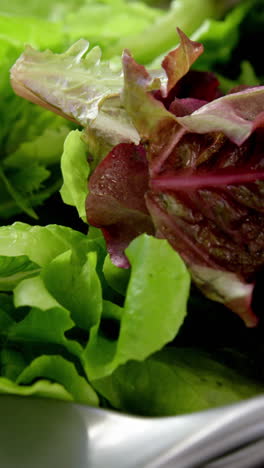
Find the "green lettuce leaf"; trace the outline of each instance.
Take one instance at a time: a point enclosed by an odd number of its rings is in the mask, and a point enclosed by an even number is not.
[[[108,62],[101,61],[101,52],[99,47],[95,47],[87,53],[89,43],[84,40],[79,40],[64,53],[60,54],[55,54],[48,50],[44,52],[39,52],[28,46],[11,70],[11,80],[13,88],[17,94],[28,99],[86,127],[89,125],[91,131],[95,132],[99,138],[102,133],[104,140],[110,144],[115,144],[120,140],[138,143],[140,138],[121,104],[120,97],[123,81],[121,70],[114,70]]]
[[[60,254],[70,249],[75,249],[80,252],[84,249],[88,242],[86,236],[67,227],[55,225],[50,225],[45,227],[37,226],[31,226],[25,223],[17,222],[12,225],[0,227],[0,254],[9,257],[14,257],[24,255],[28,256],[31,261],[36,263],[41,266],[47,265],[49,263]]]
[[[87,149],[85,144],[81,138],[81,132],[76,130],[71,132],[66,139],[64,145],[64,150],[61,159],[61,168],[63,176],[63,184],[60,191],[64,203],[75,206],[81,219],[86,223],[86,218],[85,201],[87,196],[88,190],[87,180],[90,172],[90,168],[87,159]]]
[[[20,385],[9,379],[4,377],[0,377],[0,394],[6,394],[23,396],[28,397],[38,397],[51,398],[61,400],[72,401],[73,399],[72,395],[61,385],[50,381],[41,379],[29,386],[24,386]]]
[[[12,298],[11,296],[7,294],[1,293],[0,296],[0,332],[1,340],[6,340],[8,333],[10,327],[15,323],[12,315],[12,311],[14,307],[13,305]]]
[[[45,396],[55,398],[69,399],[92,405],[98,405],[98,398],[85,377],[82,368],[83,345],[87,343],[89,328],[97,321],[96,310],[101,311],[102,296],[100,282],[95,269],[97,256],[94,247],[98,242],[87,239],[85,235],[60,226],[34,227],[21,223],[15,223],[14,225],[0,228],[3,249],[5,253],[0,259],[1,290],[13,290],[13,297],[1,293],[0,302],[1,344],[0,351],[1,367],[0,392],[4,393]],[[56,382],[55,386],[46,381],[46,378]],[[38,260],[39,267],[31,260]]]
[[[107,282],[113,289],[124,296],[126,295],[127,288],[130,276],[130,269],[122,268],[120,268],[116,266],[111,262],[109,254],[108,254],[105,259],[103,267],[103,272]]]
[[[148,358],[143,362],[130,362],[120,367],[110,376],[93,382],[94,388],[116,408],[126,412],[148,416],[165,416],[181,414],[204,410],[215,407],[233,403],[263,393],[264,385],[248,378],[226,366],[217,362],[207,354],[196,349],[186,348],[176,348],[172,347],[161,351]]]
[[[31,364],[23,369],[14,381],[6,377],[0,377],[0,393],[7,393],[13,395],[42,397],[74,401],[94,406],[98,406],[99,401],[95,392],[84,378],[78,374],[73,364],[67,361],[60,356],[55,355],[53,356],[42,356],[33,360]],[[10,354],[6,356],[6,361],[10,360],[14,363],[14,354]],[[11,376],[9,368],[8,376]],[[8,366],[8,361],[5,365]]]
[[[166,241],[156,239],[146,235],[141,235],[131,243],[126,252],[131,265],[131,274],[128,285],[123,310],[114,311],[108,310],[106,314],[117,330],[115,338],[104,334],[104,320],[99,321],[97,325],[91,328],[89,341],[84,352],[85,369],[89,378],[93,380],[111,373],[121,364],[132,359],[143,360],[149,355],[161,348],[175,337],[184,319],[186,312],[186,302],[189,291],[189,275],[184,264],[176,252],[170,247]],[[120,320],[116,320],[116,314],[120,316]],[[166,314],[164,314],[164,307],[166,303]],[[104,304],[105,308],[109,304]]]
[[[16,382],[23,385],[32,383],[37,378],[46,378],[54,381],[55,380],[65,388],[69,393],[74,401],[81,403],[89,404],[93,406],[98,406],[98,397],[85,378],[79,375],[78,374],[73,364],[65,360],[60,356],[41,356],[33,361],[28,367],[24,369],[17,379]]]
[[[63,309],[59,305],[52,307],[48,307],[46,303],[42,308],[32,307],[24,319],[9,326],[7,336],[9,341],[20,345],[20,348],[24,347],[24,353],[27,349],[27,346],[35,347],[36,354],[40,345],[46,347],[46,350],[53,349],[52,345],[59,345],[61,350],[64,349],[78,358],[81,356],[82,348],[78,342],[66,338],[65,333],[73,328],[75,324],[70,318],[70,314],[67,310]],[[30,303],[30,291],[32,294],[32,287],[29,291],[29,284],[21,283],[22,287],[16,295],[16,305],[18,305],[22,295],[25,302]],[[30,284],[36,286],[36,295],[41,287],[35,281]],[[34,356],[34,349],[32,349],[33,353]]]
[[[57,301],[63,306],[71,311],[71,315],[76,325],[85,330],[89,331],[92,326],[96,324],[101,313],[102,307],[102,296],[101,285],[96,270],[96,265],[97,261],[95,252],[88,252],[86,260],[82,265],[78,256],[70,251],[67,251],[57,257],[48,265],[44,268],[41,274],[45,285],[48,290]]]
[[[1,372],[0,383],[0,391],[2,394],[2,390],[1,386],[2,382],[6,379],[10,379],[11,381],[15,381],[17,377],[18,377],[25,367],[26,363],[21,353],[13,349],[7,349],[3,348],[0,353]]]

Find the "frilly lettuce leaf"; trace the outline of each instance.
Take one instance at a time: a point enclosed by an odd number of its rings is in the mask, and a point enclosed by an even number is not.
[[[86,127],[89,123],[91,128],[94,132],[102,133],[102,126],[104,130],[104,139],[115,144],[117,136],[125,141],[139,142],[139,138],[135,129],[123,109],[119,98],[123,83],[122,72],[113,70],[109,64],[101,61],[101,50],[96,46],[86,54],[89,46],[88,41],[80,40],[63,54],[55,54],[49,51],[41,53],[28,46],[11,70],[11,81],[16,93]],[[110,108],[107,102],[111,99]],[[119,99],[113,100],[116,96]],[[119,123],[122,128],[119,130]]]
[[[238,92],[227,95],[203,106],[192,114],[182,117],[177,118],[179,123],[190,132],[200,133],[219,132],[223,132],[231,140],[238,145],[241,145],[253,132],[257,128],[263,125],[264,116],[263,112],[264,100],[264,87],[259,86],[251,88]]]
[[[99,402],[95,392],[88,383],[86,379],[78,374],[73,364],[65,360],[60,356],[41,356],[33,361],[19,376],[17,379],[17,383],[22,385],[29,384],[37,378],[44,378],[58,381],[70,394],[73,400],[80,403],[88,403],[93,406],[97,406]]]
[[[46,227],[34,226],[19,222],[17,222],[12,225],[0,227],[0,255],[11,257],[26,255],[33,262],[41,266],[47,265],[56,257],[67,250],[74,249],[81,251],[85,248],[84,244],[90,243],[84,235],[67,227],[55,225],[50,225]]]
[[[98,398],[95,392],[84,378],[78,374],[73,364],[59,356],[42,356],[33,360],[31,364],[24,369],[19,375],[15,382],[5,377],[0,377],[0,393],[7,393],[12,395],[29,396],[34,396],[74,401],[87,404],[94,406],[98,406]]]
[[[70,394],[62,385],[46,380],[39,380],[31,385],[25,386],[20,385],[9,379],[10,378],[2,377],[0,379],[0,393],[3,394],[16,395],[28,397],[52,398],[60,400],[72,401],[74,399]]]
[[[159,83],[156,79],[153,84],[152,74],[148,72],[144,66],[138,65],[129,52],[125,51],[123,55],[124,83],[122,98],[127,112],[138,131],[142,139],[149,141],[148,158],[151,164],[151,170],[156,170],[167,157],[169,153],[181,137],[184,131],[177,121],[175,115],[167,110],[160,100],[156,99],[150,91],[153,88],[160,89],[161,95],[166,98],[179,81],[189,70],[193,62],[200,56],[203,51],[202,45],[188,39],[186,35],[178,29],[178,34],[180,38],[180,45],[166,56],[161,64],[168,79]],[[155,157],[158,153],[159,158]]]

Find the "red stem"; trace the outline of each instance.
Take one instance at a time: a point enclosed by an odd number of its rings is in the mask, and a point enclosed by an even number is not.
[[[176,191],[183,190],[195,190],[206,187],[216,187],[232,185],[242,185],[242,184],[255,182],[259,180],[264,180],[264,170],[241,171],[236,170],[234,173],[220,173],[219,171],[214,173],[176,175],[170,176],[171,175],[166,175],[153,178],[151,184],[154,191],[168,190]]]

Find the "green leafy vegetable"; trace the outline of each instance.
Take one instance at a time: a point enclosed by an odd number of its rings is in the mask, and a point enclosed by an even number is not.
[[[63,184],[60,191],[62,198],[65,203],[76,207],[79,215],[82,220],[86,222],[85,200],[87,195],[87,182],[90,170],[87,158],[87,149],[85,144],[81,139],[81,132],[75,130],[69,134],[64,143],[64,150],[61,159],[61,170],[64,175]]]
[[[17,384],[28,384],[40,377],[58,381],[70,394],[73,400],[83,403],[89,403],[94,406],[98,406],[98,398],[93,390],[87,382],[84,377],[79,376],[72,363],[66,361],[60,356],[41,356],[33,361],[19,376],[17,379]]]
[[[38,216],[38,206],[59,189],[64,202],[77,208],[80,219],[86,220],[85,201],[88,193],[87,180],[90,176],[90,192],[97,187],[96,196],[101,197],[103,215],[109,206],[113,207],[104,234],[108,244],[118,232],[117,245],[123,235],[130,240],[121,222],[123,213],[137,234],[154,229],[144,201],[136,204],[150,164],[150,174],[163,164],[174,146],[186,133],[222,131],[239,145],[250,135],[255,124],[254,117],[263,109],[259,88],[218,98],[218,82],[207,72],[206,101],[216,101],[206,104],[194,96],[191,113],[183,104],[183,114],[177,115],[177,101],[172,111],[169,105],[174,89],[198,57],[198,70],[215,71],[225,91],[240,84],[254,86],[261,82],[263,66],[256,63],[257,47],[248,45],[252,32],[257,45],[263,9],[261,0],[245,0],[226,13],[237,2],[208,0],[176,0],[165,10],[126,0],[76,0],[39,2],[32,0],[23,5],[17,0],[9,4],[0,0],[0,98],[0,217],[5,219],[23,212],[33,218]],[[102,234],[90,226],[88,236],[59,225],[38,226],[16,223],[0,229],[0,393],[63,399],[98,406],[101,397],[116,409],[149,416],[180,414],[232,403],[263,392],[262,359],[255,354],[263,355],[261,319],[259,329],[242,331],[234,316],[226,318],[222,310],[190,289],[190,276],[182,260],[166,241],[144,234],[126,243],[127,268],[121,269],[111,263]],[[226,298],[235,299],[235,308],[243,307],[254,286],[244,284],[231,273],[220,278],[217,269],[197,268],[190,262],[192,270],[209,289],[218,285]],[[135,63],[127,51],[123,55],[125,83],[119,55],[127,47],[140,63],[161,62],[160,56],[177,44],[176,26],[205,46],[205,53],[200,56],[203,47],[181,33],[181,47],[167,55],[161,71],[148,71]],[[184,205],[176,204],[173,196],[164,193],[160,198],[168,211],[187,216]],[[192,187],[205,182],[202,175],[177,178],[177,184],[187,183]],[[12,69],[13,85],[18,94],[48,109],[41,109],[15,96],[9,84],[9,68],[17,60]],[[220,343],[232,342],[232,351],[217,349],[216,328],[221,336]],[[191,219],[190,223],[197,237],[205,231]],[[199,74],[193,73],[197,91],[200,85]],[[146,182],[148,203],[153,186]],[[119,171],[111,172],[122,159],[124,163]],[[96,180],[98,166],[106,169]],[[206,353],[194,345],[210,349],[214,353]],[[135,215],[138,208],[142,210],[139,223]],[[214,175],[211,179],[219,185],[222,181]],[[242,368],[252,362],[252,372]],[[165,183],[161,176],[153,185]],[[76,130],[76,124],[82,124],[84,131]],[[225,365],[216,357],[227,357]],[[246,204],[259,203],[255,197]],[[117,220],[116,231],[109,228]],[[189,155],[186,144],[181,152]],[[29,44],[19,59],[25,43]],[[148,147],[147,159],[142,149]],[[162,224],[157,237],[165,230]],[[69,216],[64,223],[73,224]],[[177,249],[183,241],[177,238]],[[50,109],[61,115],[51,115]],[[74,40],[75,44],[64,52]]]
[[[29,260],[27,256],[22,255],[17,257],[12,257],[0,256],[0,269],[1,273],[0,280],[0,289],[3,291],[13,290],[16,285],[22,280],[28,277],[33,276],[38,273],[40,269],[38,265]]]
[[[26,386],[20,385],[4,377],[0,377],[0,393],[5,394],[16,395],[28,397],[38,397],[51,398],[60,400],[67,400],[72,401],[73,399],[72,395],[60,384],[54,383],[48,380],[40,380],[34,383],[30,386]]]
[[[1,197],[0,208],[0,218],[5,219],[23,212],[35,219],[39,216],[38,206],[59,190],[61,183],[59,164],[63,148],[63,143],[69,131],[76,126],[17,98],[12,91],[9,82],[9,69],[24,48],[25,43],[37,48],[61,51],[82,34],[86,39],[88,33],[93,43],[110,44],[110,38],[116,40],[121,34],[125,37],[131,31],[141,31],[157,17],[162,15],[162,11],[154,8],[148,7],[142,3],[131,4],[123,0],[117,2],[107,1],[101,2],[85,0],[61,2],[48,1],[43,4],[32,0],[22,5],[19,1],[8,3],[0,1],[0,63],[1,67],[0,82],[0,116],[1,120],[0,139],[0,193]],[[122,127],[127,126],[129,134],[130,127],[118,106],[111,104],[102,114],[98,123],[100,129],[107,124],[111,127],[111,113],[113,107],[120,116]],[[111,132],[116,131],[112,124]],[[94,60],[97,61],[95,52]]]
[[[57,257],[48,265],[43,269],[42,276],[45,285],[54,298],[63,306],[69,310],[76,325],[81,328],[88,331],[97,321],[102,309],[102,296],[101,285],[96,272],[96,252],[89,252],[84,263],[80,265],[80,259],[69,251],[67,251]],[[63,277],[63,283],[61,280]]]
[[[116,408],[123,411],[148,416],[169,416],[203,410],[232,403],[263,393],[263,385],[249,379],[212,359],[209,355],[196,349],[186,348],[176,348],[172,347],[155,354],[147,359],[142,363],[131,362],[118,368],[111,376],[93,382],[94,387]]]
[[[70,249],[82,250],[84,244],[87,244],[87,238],[78,232],[66,227],[54,225],[50,225],[46,227],[32,226],[19,222],[17,222],[9,226],[4,226],[0,228],[0,255],[4,255],[10,257],[14,257],[22,255],[27,255],[31,261],[36,263],[41,266],[47,265],[54,258],[60,254]]]
[[[70,398],[93,405],[98,402],[89,382],[109,374],[121,364],[131,360],[143,360],[174,338],[183,322],[186,312],[186,303],[189,291],[189,275],[181,259],[164,240],[160,240],[144,235],[133,241],[127,252],[132,266],[126,275],[127,287],[126,297],[113,293],[110,268],[107,274],[106,250],[102,248],[101,240],[95,236],[86,236],[70,229],[58,226],[34,227],[21,223],[16,223],[10,226],[0,228],[0,243],[2,251],[0,258],[0,289],[12,292],[13,296],[1,295],[0,319],[2,340],[0,354],[4,371],[0,380],[0,390],[18,394],[24,394],[17,385],[32,385],[31,392],[44,393],[53,397],[58,390],[61,398]],[[105,327],[107,323],[121,327],[116,336],[111,336]],[[43,379],[50,379],[63,387],[68,395],[58,387],[48,387]],[[118,302],[104,299],[104,294],[112,290],[112,299],[117,298]],[[37,389],[34,382],[40,379]],[[110,286],[105,283],[110,278]]]
[[[186,301],[189,290],[189,276],[183,263],[178,256],[165,241],[159,240],[143,235],[133,241],[127,250],[127,254],[131,264],[131,275],[128,283],[124,305],[120,313],[122,318],[116,324],[119,330],[116,339],[112,340],[105,336],[102,329],[103,321],[91,329],[90,339],[85,352],[85,366],[87,373],[92,380],[111,373],[116,368],[121,364],[131,359],[143,360],[150,354],[161,348],[175,337],[182,323],[186,313]],[[166,304],[166,317],[164,313],[164,300]],[[146,294],[149,290],[152,294]]]
[[[59,345],[75,356],[80,357],[82,350],[80,344],[66,338],[64,334],[74,326],[74,322],[70,319],[70,315],[68,311],[59,307],[59,303],[57,306],[48,306],[47,301],[41,309],[33,306],[24,319],[10,327],[8,331],[8,339],[12,342],[19,343],[26,348],[27,344],[36,344],[46,346],[48,351],[50,345]],[[30,297],[30,291],[32,294],[32,285],[36,286],[36,293],[40,290],[41,286],[38,288],[38,281],[31,281],[31,291],[28,283],[20,288],[16,296],[16,306],[22,303],[21,295],[28,306],[32,300]],[[43,295],[41,297],[43,300]]]

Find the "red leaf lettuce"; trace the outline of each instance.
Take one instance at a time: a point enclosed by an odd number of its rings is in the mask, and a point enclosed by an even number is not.
[[[123,55],[124,86],[121,98],[123,106],[141,138],[140,145],[124,143],[116,146],[96,168],[89,181],[89,192],[86,205],[88,222],[102,228],[113,262],[125,268],[128,264],[124,250],[133,237],[144,231],[154,232],[157,237],[165,238],[181,255],[188,266],[194,281],[207,297],[223,303],[240,316],[248,326],[255,326],[258,320],[251,308],[252,295],[256,273],[262,269],[264,264],[264,128],[264,87],[245,87],[234,90],[222,97],[216,78],[211,73],[192,71],[190,67],[203,50],[201,45],[190,40],[179,30],[181,42],[178,48],[167,55],[162,64],[166,76],[152,74],[134,61],[127,50]]]

